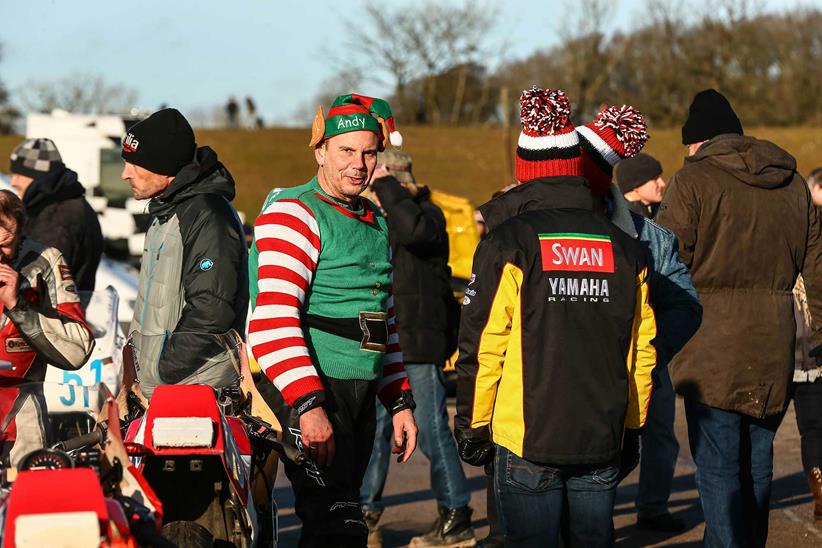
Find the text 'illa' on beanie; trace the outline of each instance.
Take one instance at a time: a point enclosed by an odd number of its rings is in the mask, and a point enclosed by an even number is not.
[[[156,112],[129,129],[123,143],[121,156],[126,161],[160,175],[174,176],[185,166],[193,161],[196,148],[195,137],[191,125],[177,109],[168,108]]]
[[[15,147],[10,156],[10,173],[21,175],[35,179],[56,169],[64,167],[60,153],[52,140],[45,138],[38,138],[34,139],[27,139]]]
[[[522,183],[541,177],[560,176],[578,176],[582,174],[582,168],[578,136],[571,120],[571,106],[568,97],[563,90],[543,89],[534,86],[529,90],[523,91],[520,98],[520,114],[522,126],[516,153],[516,179]]]
[[[696,94],[689,108],[688,118],[682,128],[682,144],[687,145],[706,141],[718,135],[729,133],[743,135],[743,129],[740,121],[729,102],[722,94],[713,89],[707,89]]]
[[[660,162],[648,154],[640,153],[632,157],[624,159],[618,162],[614,169],[614,179],[623,194],[627,193],[636,188],[641,186],[649,181],[654,180],[662,174],[663,170]]]
[[[611,183],[614,165],[622,159],[634,156],[643,148],[649,137],[644,116],[632,106],[624,105],[619,107],[612,106],[599,113],[593,121],[577,129],[580,139],[582,154],[583,175],[589,182],[593,194],[600,196],[606,195]]]

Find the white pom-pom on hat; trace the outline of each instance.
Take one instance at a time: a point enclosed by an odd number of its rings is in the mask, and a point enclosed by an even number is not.
[[[389,136],[389,142],[395,147],[401,147],[403,143],[403,138],[399,131],[392,131]]]

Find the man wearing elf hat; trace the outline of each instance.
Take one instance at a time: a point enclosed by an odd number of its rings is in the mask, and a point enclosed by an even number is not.
[[[568,517],[569,545],[612,546],[613,506],[620,466],[621,445],[625,429],[637,429],[644,425],[656,355],[651,342],[656,333],[654,314],[648,301],[648,267],[642,246],[594,210],[590,187],[582,176],[582,158],[567,96],[561,91],[534,88],[521,94],[522,131],[517,149],[516,172],[520,185],[479,208],[490,231],[475,252],[472,278],[463,307],[459,343],[456,433],[460,455],[469,464],[484,465],[493,460],[496,501],[506,546],[558,546],[563,511]]]
[[[377,395],[392,416],[394,452],[402,463],[408,461],[416,446],[417,429],[412,412],[414,404],[404,367],[393,309],[392,280],[387,223],[375,205],[359,195],[370,182],[378,156],[388,143],[401,144],[387,101],[354,94],[337,97],[326,116],[318,106],[310,141],[318,166],[317,175],[304,185],[271,191],[256,222],[249,266],[251,302],[253,309],[248,336],[252,353],[281,400],[278,413],[287,440],[301,448],[308,458],[304,467],[287,461],[284,466],[295,493],[295,509],[303,522],[301,546],[365,546],[368,530],[360,511],[359,490],[371,454],[375,431],[375,400]]]
[[[673,233],[641,215],[632,211],[620,188],[611,183],[615,165],[634,160],[648,139],[647,125],[642,114],[631,106],[610,106],[598,114],[593,121],[578,128],[583,160],[583,176],[589,181],[596,206],[606,213],[613,223],[645,247],[649,264],[650,301],[656,315],[657,335],[653,342],[657,352],[657,365],[653,371],[653,390],[646,424],[642,430],[639,487],[636,500],[638,528],[661,531],[676,532],[684,529],[684,523],[669,513],[668,505],[679,447],[674,431],[675,397],[667,366],[673,356],[682,349],[700,326],[702,315],[702,308],[688,270],[679,258],[677,239]],[[639,453],[638,431],[629,431],[623,446],[623,475],[627,475],[637,464]]]

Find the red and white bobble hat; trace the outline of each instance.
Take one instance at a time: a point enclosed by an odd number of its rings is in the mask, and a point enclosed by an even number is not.
[[[612,178],[613,167],[619,160],[632,157],[641,151],[649,137],[644,116],[632,106],[622,105],[621,107],[613,106],[599,113],[595,120],[577,129],[582,151],[583,175],[589,182],[593,194],[601,196],[607,194]]]
[[[522,183],[541,177],[560,176],[578,176],[582,174],[582,166],[578,137],[571,119],[571,105],[567,96],[562,90],[542,89],[534,86],[529,90],[523,91],[520,98],[522,130],[519,137],[516,155],[516,179]]]

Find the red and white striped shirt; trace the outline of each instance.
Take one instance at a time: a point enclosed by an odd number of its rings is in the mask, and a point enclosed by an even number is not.
[[[258,254],[258,294],[249,327],[248,340],[253,355],[261,368],[291,406],[304,396],[323,389],[317,370],[310,357],[300,320],[300,314],[315,273],[321,250],[321,236],[319,226],[312,210],[298,199],[280,199],[269,204],[256,220],[254,233]],[[400,348],[392,295],[388,297],[388,336],[386,352],[383,357],[383,376],[379,384],[379,397],[385,405],[390,405],[400,394],[401,390],[410,390]]]

